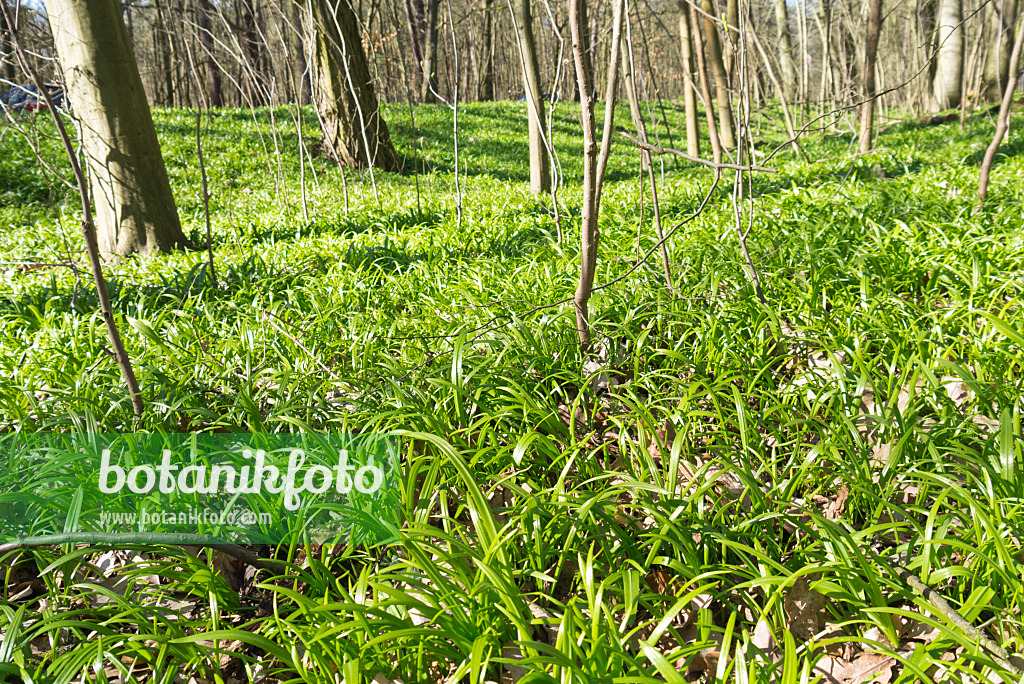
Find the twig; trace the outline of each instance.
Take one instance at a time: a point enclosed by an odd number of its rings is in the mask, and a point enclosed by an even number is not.
[[[676,149],[658,146],[642,142],[625,132],[620,132],[620,135],[631,141],[634,145],[651,153],[659,155],[664,154],[671,154],[682,158],[692,162],[716,169],[729,169],[743,171],[756,171],[774,173],[778,173],[778,169],[753,165],[747,166],[725,162],[717,163],[713,161],[693,156]]]
[[[1007,651],[990,639],[966,619],[945,600],[943,596],[934,591],[918,577],[912,574],[907,568],[894,564],[892,565],[902,580],[908,584],[912,590],[927,601],[936,612],[944,617],[967,636],[978,643],[992,654],[994,661],[1001,667],[1017,675],[1024,675],[1024,671],[1009,661],[1010,656]]]
[[[204,211],[205,217],[207,240],[207,248],[209,261],[211,280],[216,288],[217,282],[213,256],[208,186],[202,149],[201,136],[201,112],[197,110],[196,115],[196,136],[198,159],[201,175]]]
[[[206,535],[179,533],[116,533],[94,532],[72,532],[60,534],[25,537],[0,545],[0,556],[20,549],[68,544],[107,545],[137,545],[194,546],[212,548],[255,568],[271,571],[282,571],[289,565],[285,562],[271,559],[262,559],[252,552],[238,545],[226,543],[222,540]]]

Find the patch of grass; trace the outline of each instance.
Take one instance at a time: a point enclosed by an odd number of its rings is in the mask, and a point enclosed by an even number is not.
[[[214,112],[203,126],[219,283],[210,282],[201,251],[123,260],[106,266],[115,313],[147,399],[143,430],[395,430],[405,435],[402,538],[389,548],[324,550],[294,540],[279,551],[300,566],[293,578],[260,577],[240,595],[195,557],[167,548],[122,573],[128,590],[111,594],[87,568],[92,551],[39,549],[25,555],[45,585],[27,598],[8,591],[0,608],[0,669],[26,680],[67,681],[105,669],[130,681],[250,678],[262,671],[281,681],[370,681],[378,672],[412,681],[497,680],[514,663],[544,681],[679,681],[688,668],[708,680],[811,681],[846,647],[892,655],[897,682],[1011,676],[971,640],[930,613],[890,566],[903,563],[1012,652],[1022,649],[1021,523],[1022,299],[1021,160],[1016,126],[994,173],[988,206],[973,213],[977,155],[991,133],[987,121],[885,133],[882,151],[850,161],[845,140],[809,140],[810,165],[779,155],[780,174],[755,178],[751,242],[770,305],[754,298],[733,235],[729,191],[719,189],[706,212],[673,237],[669,248],[677,289],[669,292],[654,260],[594,297],[592,311],[604,367],[589,371],[576,345],[572,305],[532,310],[572,294],[578,270],[579,135],[572,103],[558,106],[554,140],[567,181],[559,196],[565,242],[558,244],[551,200],[528,195],[523,104],[464,105],[460,138],[463,199],[461,223],[455,206],[450,112],[442,107],[386,110],[406,174],[341,172],[318,157],[307,161],[304,215],[294,111]],[[105,337],[87,270],[0,268],[0,430],[137,429],[117,367],[103,351]],[[0,140],[14,199],[3,202],[0,250],[16,261],[52,263],[70,257],[84,268],[73,195],[41,193],[37,172],[13,136]],[[603,202],[598,283],[617,277],[654,244],[650,201],[642,199],[638,155],[617,138]],[[204,235],[192,113],[165,109],[155,117],[186,233]],[[667,226],[690,215],[711,184],[706,171],[666,159],[661,198]],[[802,577],[819,598],[813,639],[795,630],[791,598]],[[184,619],[170,619],[153,592],[195,603]],[[305,144],[316,147],[315,116],[303,110]],[[769,149],[784,138],[767,124],[759,147]],[[908,637],[921,624],[939,629],[927,638]]]

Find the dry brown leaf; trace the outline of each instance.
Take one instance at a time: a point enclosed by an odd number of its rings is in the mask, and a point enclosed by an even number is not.
[[[808,578],[802,575],[794,581],[794,585],[786,592],[784,600],[784,609],[787,616],[787,627],[797,640],[804,641],[809,639],[819,632],[825,616],[825,610],[826,600],[824,596],[810,588]]]
[[[849,491],[845,483],[836,493],[835,497],[829,504],[825,512],[825,519],[835,520],[840,518],[845,511],[847,500],[849,496]]]
[[[949,398],[957,408],[974,399],[975,395],[974,391],[970,389],[969,385],[957,376],[944,376],[939,380]]]
[[[866,684],[870,682],[877,684],[888,684],[892,677],[892,667],[897,663],[894,657],[865,653],[857,657],[853,662],[849,663],[842,669],[840,679],[849,684]]]

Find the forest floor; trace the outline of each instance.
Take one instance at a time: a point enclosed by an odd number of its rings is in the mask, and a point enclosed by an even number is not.
[[[524,103],[461,106],[456,160],[450,109],[386,107],[393,138],[409,173],[346,172],[300,154],[294,109],[217,112],[202,120],[217,280],[210,279],[204,250],[122,260],[105,266],[114,309],[148,405],[139,424],[107,344],[77,225],[77,201],[9,124],[0,134],[0,431],[403,431],[402,530],[387,548],[292,549],[295,578],[230,581],[183,551],[40,548],[8,560],[0,611],[0,670],[12,681],[372,681],[600,681],[875,682],[1019,680],[1024,648],[1024,441],[1021,436],[1024,372],[1023,138],[1018,118],[997,159],[987,205],[975,211],[978,165],[994,128],[984,115],[940,126],[892,125],[879,136],[876,153],[852,156],[852,134],[805,140],[809,163],[783,148],[752,181],[742,218],[768,303],[756,298],[735,237],[731,174],[712,192],[706,208],[667,240],[674,288],[667,287],[659,252],[633,267],[656,243],[637,149],[616,135],[603,198],[597,283],[624,279],[594,294],[591,306],[597,353],[588,360],[579,352],[571,303],[539,308],[573,295],[579,268],[580,141],[576,105],[562,102],[555,113],[554,141],[565,186],[558,195],[562,243],[550,198],[529,195]],[[155,118],[182,222],[196,244],[206,240],[193,112],[158,109]],[[666,230],[692,215],[713,185],[710,170],[666,157],[656,160],[661,213]],[[69,174],[44,120],[23,119],[29,137],[53,170]],[[988,638],[989,646],[914,590],[917,576]],[[783,139],[776,111],[754,119],[763,161]],[[660,143],[680,147],[681,106],[665,104],[674,139],[660,128]],[[305,147],[317,147],[315,116],[302,113]]]

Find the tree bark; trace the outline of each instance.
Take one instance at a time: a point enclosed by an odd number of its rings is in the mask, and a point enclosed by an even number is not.
[[[106,255],[167,251],[189,244],[182,231],[139,72],[121,15],[120,0],[45,0],[46,7],[68,96],[81,125],[82,148],[89,170],[91,191],[96,207],[99,252]]]
[[[414,62],[417,79],[417,83],[422,84],[423,80],[423,43],[426,23],[422,0],[404,0],[403,4]]]
[[[492,9],[492,0],[483,0],[483,27],[481,33],[481,59],[480,74],[477,86],[477,98],[481,101],[490,101],[494,99],[494,55],[492,33],[493,20],[491,15]]]
[[[292,63],[292,75],[295,91],[294,96],[297,104],[304,105],[311,103],[310,76],[307,72],[308,66],[305,53],[304,38],[307,34],[304,25],[305,14],[296,2],[289,3],[291,11],[290,21],[283,21],[283,30],[287,31],[288,58]],[[287,10],[287,6],[282,9],[282,15]]]
[[[578,339],[585,354],[591,346],[589,316],[589,301],[594,285],[599,237],[598,227],[597,168],[598,147],[594,109],[594,77],[586,40],[587,31],[584,0],[568,0],[568,11],[574,64],[580,101],[584,151],[583,166],[583,203],[581,213],[581,266],[579,282],[574,297]]]
[[[876,83],[875,70],[878,46],[882,20],[882,0],[869,0],[869,7],[863,63],[863,102],[861,109],[859,152],[864,153],[869,151],[872,147]]]
[[[1018,0],[994,0],[993,5],[991,32],[989,39],[989,46],[984,66],[984,74],[981,92],[979,94],[984,100],[992,102],[998,101],[1002,95],[1009,77],[1009,63],[1013,31],[1017,20]]]
[[[537,57],[530,0],[517,0],[513,3],[519,47],[518,51],[522,73],[527,110],[529,134],[530,176],[530,188],[532,193],[539,194],[550,192],[550,175],[548,155],[544,141],[544,113],[543,94],[540,81],[540,71]]]
[[[935,75],[933,81],[933,95],[937,111],[958,107],[962,96],[961,89],[962,85],[964,44],[962,23],[962,0],[939,0],[938,18],[936,24],[937,50]]]
[[[16,80],[16,62],[13,56],[13,42],[10,37],[10,33],[5,20],[0,16],[0,49],[7,57],[3,59],[3,67],[2,74],[5,79],[12,82]],[[7,0],[0,0],[0,2],[7,2]],[[5,91],[6,86],[2,87]]]
[[[199,0],[197,10],[197,19],[200,43],[203,51],[203,61],[206,73],[207,91],[210,107],[223,107],[223,101],[221,79],[221,74],[214,57],[214,41],[210,28],[209,15],[210,9],[208,0]]]
[[[401,164],[391,141],[388,127],[381,114],[359,33],[356,17],[348,0],[309,0],[313,53],[309,58],[313,74],[313,98],[321,122],[324,153],[339,164],[350,167],[374,166],[390,171],[400,171]]]
[[[700,29],[700,21],[695,4],[689,3],[691,26],[698,77],[702,98],[704,102],[704,110],[709,132],[709,139],[712,150],[713,159],[716,164],[721,163],[723,158],[722,147],[719,139],[718,130],[711,105],[712,99],[704,56],[704,44]]]
[[[778,44],[780,68],[781,72],[780,77],[783,90],[782,95],[791,101],[797,81],[796,69],[793,61],[791,39],[789,28],[789,21],[786,0],[774,0],[774,5],[776,24],[776,33]]]
[[[987,193],[990,171],[996,154],[1008,127],[1011,107],[1019,73],[1021,52],[1024,45],[1024,20],[1018,27],[1008,66],[1008,78],[1002,99],[995,133],[992,141],[987,149],[980,168],[979,181],[979,207],[987,198]]]
[[[731,106],[728,78],[722,55],[722,45],[715,21],[711,18],[713,14],[713,8],[711,0],[703,0],[702,5],[707,40],[708,58],[715,81],[716,99],[719,123],[719,135],[721,143],[724,147],[730,149],[736,146],[734,121]]]
[[[696,86],[693,62],[693,38],[690,26],[689,11],[687,0],[678,0],[679,26],[684,78],[684,106],[687,136],[687,153],[692,156],[700,157],[700,138],[696,91]]]
[[[433,93],[437,88],[436,82],[437,56],[437,17],[439,6],[439,0],[427,0],[426,23],[423,37],[424,41],[421,65],[422,77],[420,95],[420,102],[432,101],[436,99]]]
[[[163,2],[155,1],[154,3],[157,14],[157,28],[155,37],[159,48],[159,65],[162,82],[161,94],[158,101],[165,106],[172,107],[174,103],[174,81],[172,68],[171,45],[168,20],[167,20],[165,7]]]

